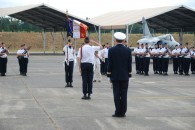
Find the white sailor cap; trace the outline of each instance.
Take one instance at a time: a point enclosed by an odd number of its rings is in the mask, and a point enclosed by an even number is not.
[[[125,40],[126,39],[126,35],[124,33],[120,32],[116,32],[115,34],[114,32],[114,38],[118,40]]]

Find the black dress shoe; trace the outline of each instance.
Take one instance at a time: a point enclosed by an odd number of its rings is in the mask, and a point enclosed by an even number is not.
[[[27,76],[27,74],[25,73],[22,74],[23,76]]]
[[[124,114],[119,117],[126,117],[126,115]]]
[[[113,114],[112,117],[122,117],[119,115]]]
[[[85,100],[88,99],[88,98],[85,94],[81,99]]]
[[[1,75],[2,76],[6,76],[3,72]]]
[[[70,87],[68,82],[65,87]]]
[[[73,87],[72,82],[71,84],[70,82],[69,87]]]

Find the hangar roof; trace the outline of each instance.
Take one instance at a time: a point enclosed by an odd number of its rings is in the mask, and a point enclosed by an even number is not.
[[[141,23],[143,16],[147,20],[149,27],[154,29],[157,31],[169,30],[170,31],[180,31],[181,29],[184,31],[195,31],[195,12],[194,10],[182,5],[178,6],[170,6],[166,7],[152,8],[137,10],[122,11],[114,12],[107,13],[96,17],[89,20],[89,21],[97,24],[101,26],[101,28],[106,29],[120,29],[124,28],[128,25],[131,25],[137,23]]]
[[[49,30],[62,31],[65,29],[66,25],[66,13],[58,10],[54,8],[44,4],[41,4],[37,5],[32,5],[15,7],[1,8],[0,11],[0,17],[7,16],[13,17],[23,21],[40,27],[46,29],[44,30]],[[68,13],[68,17],[71,18],[75,19],[85,24],[89,27],[90,27],[99,26],[93,23],[75,16]]]

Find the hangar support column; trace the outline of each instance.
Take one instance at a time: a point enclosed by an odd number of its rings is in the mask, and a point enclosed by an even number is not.
[[[43,41],[43,51],[45,55],[46,49],[46,35],[45,28],[42,33]]]
[[[112,48],[114,45],[114,32],[113,28],[111,32],[112,34]]]
[[[183,30],[181,28],[181,31],[179,33],[179,40],[180,44],[183,44]]]
[[[101,42],[101,26],[99,26],[98,33],[98,40],[100,44]]]
[[[55,55],[56,47],[56,33],[54,29],[52,33],[51,31],[51,33],[53,44],[53,52]]]
[[[127,23],[126,28],[126,44],[128,47],[128,42],[129,44],[128,40],[129,42],[129,31],[128,31],[129,29],[129,25]]]

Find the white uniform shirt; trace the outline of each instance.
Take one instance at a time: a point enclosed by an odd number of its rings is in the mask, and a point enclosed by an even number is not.
[[[101,64],[100,60],[98,57],[94,56],[94,64]],[[100,55],[98,51],[98,55],[100,58]]]
[[[99,51],[100,50],[100,46],[91,46],[87,44],[83,46],[82,49],[82,58],[81,55],[81,49],[79,49],[79,52],[77,57],[81,58],[81,63],[90,63],[94,64],[94,55],[95,51]]]
[[[184,55],[184,58],[191,58],[190,52],[191,51],[186,48],[186,47],[184,48],[183,48],[181,53]],[[186,54],[188,55],[185,55]]]
[[[24,54],[25,50],[23,49],[21,49],[17,51],[17,54]],[[24,58],[28,58],[28,52],[27,52],[24,57]]]
[[[182,49],[180,48],[178,48],[179,53],[181,54],[182,52],[183,47]],[[181,55],[179,56],[177,57],[184,57]]]
[[[169,58],[169,53],[168,55],[169,49],[164,47],[163,49],[164,53],[163,58]]]
[[[158,48],[159,55],[161,53],[163,53],[165,51],[164,48]],[[162,58],[162,54],[158,56],[160,57],[158,58]]]
[[[0,56],[2,58],[6,58],[7,56],[7,54],[3,54],[5,55]],[[1,46],[0,48],[0,53],[4,50]]]
[[[140,47],[136,47],[136,49],[135,47],[133,52],[135,55],[140,56],[136,54],[139,54],[140,52]]]
[[[104,48],[103,51],[103,56],[104,58],[108,58],[108,48]]]
[[[156,57],[156,54],[159,54],[159,52],[158,48],[153,48],[151,52],[152,55],[153,53]]]
[[[173,55],[179,54],[181,50],[179,49],[174,49],[172,52]],[[176,55],[175,58],[178,58]]]
[[[195,59],[195,57],[194,57],[195,55],[195,51],[192,50],[191,52],[191,56],[193,56],[194,58],[193,59]]]
[[[149,55],[150,50],[148,47],[148,51],[147,54],[146,52],[146,48],[143,49],[143,50],[146,55],[144,56],[146,57],[150,57],[150,53]]]
[[[139,50],[139,54],[143,54],[145,51],[145,49],[144,48],[140,48]],[[143,55],[140,56],[143,57]]]
[[[65,61],[74,61],[74,55],[75,53],[73,47],[70,48],[67,44],[63,49],[63,50],[65,53]]]

